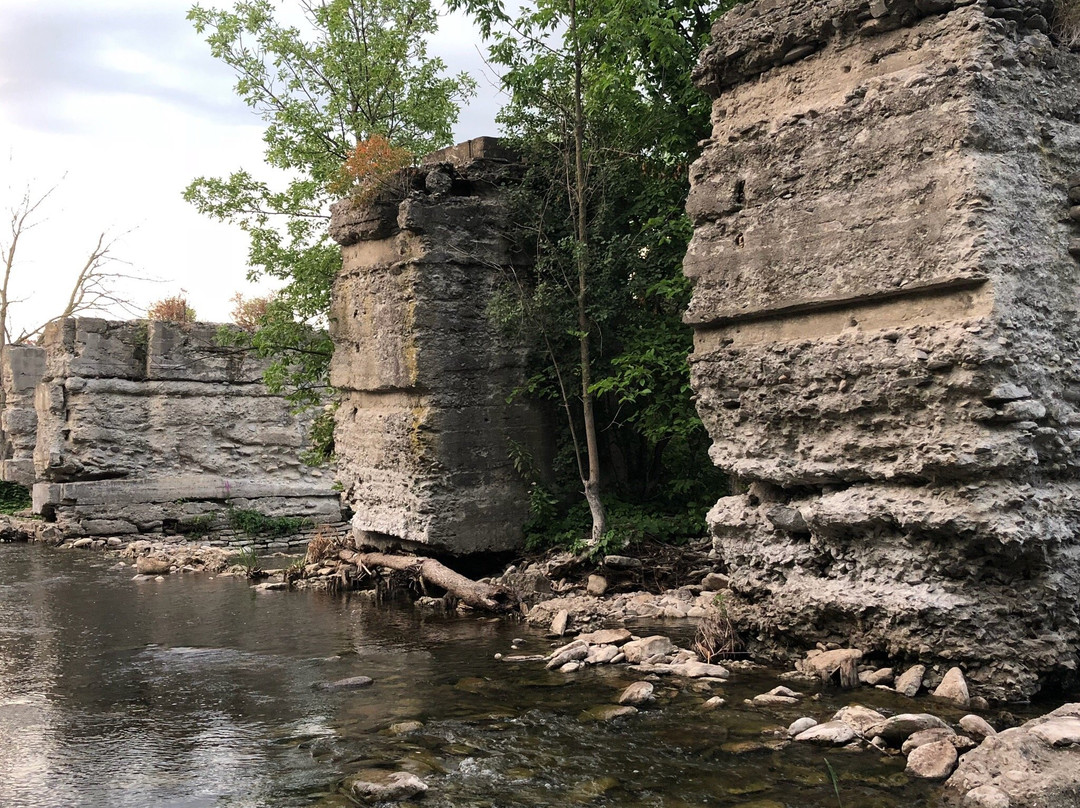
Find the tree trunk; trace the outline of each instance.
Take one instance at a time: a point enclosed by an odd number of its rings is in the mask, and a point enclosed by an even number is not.
[[[588,476],[583,480],[585,497],[590,509],[592,520],[591,545],[596,546],[606,531],[606,513],[600,497],[600,463],[593,395],[591,389],[591,366],[588,316],[586,307],[588,284],[588,227],[586,205],[584,154],[583,70],[582,51],[577,22],[576,0],[569,0],[570,34],[572,42],[574,63],[574,190],[573,195],[576,212],[575,228],[578,281],[577,312],[578,318],[583,417],[588,459]]]
[[[341,560],[364,567],[380,567],[412,574],[444,589],[464,603],[478,610],[502,613],[515,610],[518,605],[518,598],[510,589],[474,581],[450,569],[434,559],[422,557],[374,552],[359,553],[344,549],[338,555]]]

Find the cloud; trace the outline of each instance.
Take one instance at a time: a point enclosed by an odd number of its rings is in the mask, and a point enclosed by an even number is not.
[[[118,5],[72,6],[53,0],[8,8],[0,20],[0,104],[7,119],[22,126],[43,131],[77,131],[83,128],[80,117],[73,113],[73,100],[120,95],[150,98],[219,123],[252,123],[252,113],[231,94],[232,77],[227,68],[215,62],[185,17],[186,3],[129,3],[127,8]]]

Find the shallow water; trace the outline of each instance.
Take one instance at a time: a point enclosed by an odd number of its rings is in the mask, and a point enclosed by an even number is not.
[[[546,672],[539,663],[496,662],[515,637],[526,639],[524,651],[547,651],[542,635],[521,624],[478,618],[449,618],[310,592],[257,593],[241,580],[191,575],[139,582],[107,556],[28,545],[0,545],[0,805],[5,808],[195,806],[347,806],[339,786],[350,773],[370,766],[411,771],[429,783],[425,806],[745,806],[749,808],[834,808],[839,804],[824,759],[835,769],[845,808],[894,808],[937,805],[933,788],[907,779],[902,758],[884,758],[876,753],[789,746],[779,751],[762,747],[776,731],[805,713],[823,719],[849,700],[837,692],[789,709],[765,712],[742,706],[742,699],[776,686],[773,675],[736,675],[729,684],[681,690],[664,681],[657,706],[605,724],[582,715],[591,707],[612,702],[635,677],[625,668],[601,667],[568,676]],[[316,684],[357,675],[373,676],[374,686],[351,692],[318,691]],[[402,736],[389,733],[392,723],[416,719],[425,726]],[[709,714],[698,708],[709,695],[723,695],[729,705]],[[912,709],[873,691],[864,691],[880,708]]]

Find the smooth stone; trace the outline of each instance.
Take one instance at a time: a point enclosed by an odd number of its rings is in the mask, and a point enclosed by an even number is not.
[[[799,699],[791,697],[785,696],[765,694],[759,694],[750,701],[757,706],[782,706],[791,705],[799,703]]]
[[[963,808],[1011,808],[1011,800],[1008,794],[995,786],[987,784],[970,790],[965,796],[962,804]]]
[[[712,696],[701,705],[701,711],[712,711],[717,709],[725,704],[725,699],[719,696]]]
[[[980,742],[987,737],[997,734],[995,729],[984,719],[979,716],[973,714],[969,714],[960,719],[959,726],[976,741]]]
[[[583,660],[572,660],[560,666],[558,670],[563,673],[572,673],[582,669],[586,666]]]
[[[856,739],[856,732],[850,725],[841,721],[831,721],[826,723],[814,726],[793,737],[796,742],[810,743],[818,745],[842,746]]]
[[[954,745],[948,741],[942,740],[920,746],[909,755],[905,771],[910,776],[922,779],[935,780],[944,780],[951,774],[957,765],[958,754]]]
[[[623,691],[618,700],[618,704],[637,706],[650,702],[654,700],[654,687],[652,683],[642,681],[631,684]]]
[[[716,572],[705,575],[700,584],[703,591],[708,592],[717,592],[729,588],[730,584],[730,579],[725,575]]]
[[[827,681],[835,674],[839,672],[842,687],[847,688],[857,687],[859,683],[856,664],[863,654],[861,650],[849,648],[845,649],[836,649],[813,654],[800,661],[798,666],[800,671],[818,676],[823,682]]]
[[[588,578],[586,590],[589,595],[600,597],[605,594],[608,588],[608,583],[607,579],[600,575],[595,574],[591,574]]]
[[[1039,738],[1051,746],[1058,747],[1080,744],[1080,718],[1070,717],[1057,717],[1031,728],[1030,733]]]
[[[889,684],[894,678],[894,671],[892,667],[888,667],[866,672],[865,676],[860,675],[860,680],[865,684],[872,687],[884,684]]]
[[[78,549],[90,548],[95,540],[88,538],[84,538],[73,541],[71,547]]]
[[[867,729],[869,734],[880,736],[887,742],[895,746],[900,746],[902,742],[915,733],[923,730],[935,728],[948,728],[947,724],[939,718],[929,714],[924,713],[920,714],[900,714],[889,718],[880,724]]]
[[[911,667],[895,680],[894,685],[896,692],[908,697],[914,697],[922,687],[923,679],[926,669],[924,665],[918,664]]]
[[[363,802],[370,803],[400,801],[422,794],[428,790],[428,785],[414,775],[406,772],[389,772],[377,769],[366,769],[348,778],[348,789],[352,796]]]
[[[675,646],[668,637],[660,635],[654,635],[638,640],[633,640],[624,644],[620,650],[626,655],[627,662],[638,663],[655,656],[665,656],[676,650]]]
[[[589,652],[589,645],[579,641],[575,641],[554,651],[546,664],[547,669],[553,669],[560,668],[567,663],[573,661],[582,660],[586,658]]]
[[[334,691],[360,689],[372,685],[374,680],[370,677],[360,675],[331,682],[318,684],[317,687],[323,690]]]
[[[914,733],[905,740],[901,746],[901,750],[903,754],[907,755],[916,749],[927,744],[942,741],[949,741],[951,744],[951,738],[957,734],[950,728],[935,728],[924,730]]]
[[[853,727],[861,735],[866,736],[870,728],[878,725],[886,720],[886,716],[869,708],[856,704],[843,707],[833,715],[831,721],[842,721]]]
[[[960,668],[954,667],[947,671],[941,682],[933,693],[933,697],[951,702],[966,709],[970,703],[970,695],[964,675]]]
[[[621,645],[629,641],[632,636],[629,630],[622,628],[615,629],[603,629],[592,632],[580,634],[576,639],[585,642],[591,645]]]
[[[589,709],[580,714],[579,721],[610,721],[618,718],[635,714],[639,711],[634,707],[629,705],[600,705]]]
[[[553,618],[550,629],[551,633],[557,636],[562,636],[565,634],[569,618],[569,612],[565,609],[561,609]]]
[[[802,717],[793,722],[788,728],[788,735],[793,738],[798,735],[808,730],[813,727],[818,725],[818,721],[810,717]]]
[[[423,728],[425,724],[418,720],[407,720],[409,721],[398,722],[391,725],[388,730],[391,735],[402,735],[411,733]]]
[[[596,665],[599,664],[608,664],[620,653],[617,647],[613,645],[600,645],[596,646],[591,646],[585,660],[586,664]]]

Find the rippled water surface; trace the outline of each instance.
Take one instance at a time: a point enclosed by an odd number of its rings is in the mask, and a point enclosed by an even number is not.
[[[353,771],[374,767],[414,772],[429,784],[426,806],[746,806],[750,808],[836,807],[839,803],[823,759],[832,763],[844,808],[893,808],[936,805],[931,788],[908,781],[901,761],[871,753],[790,746],[779,751],[762,747],[770,732],[807,713],[823,719],[846,702],[840,693],[772,714],[743,707],[741,700],[776,685],[773,677],[742,675],[723,686],[662,684],[657,706],[607,724],[587,719],[586,709],[613,701],[634,676],[624,668],[600,668],[569,676],[545,672],[541,665],[496,662],[515,637],[526,639],[526,650],[545,651],[549,643],[524,625],[474,618],[447,618],[315,593],[256,593],[242,580],[191,575],[138,583],[104,556],[25,545],[0,545],[0,807],[105,806],[348,806],[339,784]],[[322,692],[316,684],[362,674],[375,678],[374,686],[353,692]],[[710,714],[699,710],[704,698],[722,694],[730,706]],[[391,734],[390,725],[415,718],[425,726],[404,735]]]

